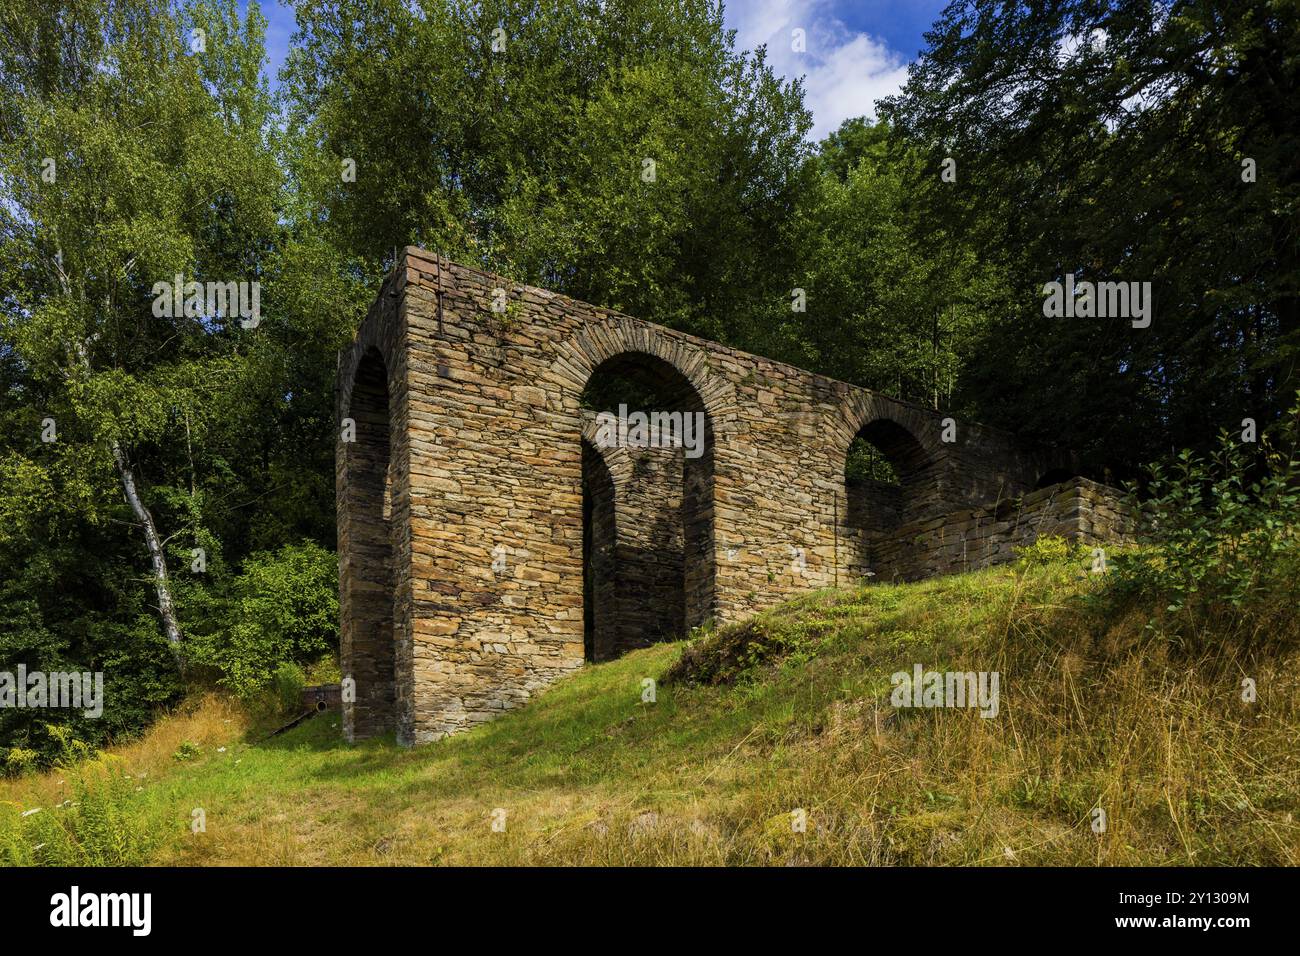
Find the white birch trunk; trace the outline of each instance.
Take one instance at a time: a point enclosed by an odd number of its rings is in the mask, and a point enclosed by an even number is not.
[[[142,526],[153,569],[154,583],[158,601],[158,609],[164,626],[166,637],[175,655],[179,658],[180,652],[181,633],[169,586],[165,553],[151,514],[139,497],[133,473],[120,444],[115,440],[112,444],[112,454],[119,473],[125,497]]]

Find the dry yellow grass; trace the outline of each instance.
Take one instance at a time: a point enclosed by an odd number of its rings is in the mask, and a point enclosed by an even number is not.
[[[245,708],[225,694],[209,692],[195,695],[162,716],[142,735],[128,743],[107,746],[106,751],[116,757],[125,772],[140,779],[157,779],[177,769],[174,755],[183,743],[191,742],[205,749],[212,749],[241,739],[252,727],[252,719]],[[60,769],[19,779],[0,778],[0,802],[16,803],[26,807],[56,805],[68,796],[68,774]]]

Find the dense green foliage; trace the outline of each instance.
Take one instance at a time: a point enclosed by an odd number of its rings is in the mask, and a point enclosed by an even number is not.
[[[57,768],[69,783],[68,796],[60,805],[25,813],[11,802],[0,805],[0,865],[15,866],[45,865],[66,866],[138,866],[146,863],[158,839],[132,810],[138,788],[135,778],[112,756],[100,754],[72,735],[71,728],[53,728]]]
[[[1172,462],[1151,465],[1142,495],[1132,498],[1144,546],[1115,557],[1117,590],[1124,600],[1163,605],[1172,618],[1165,627],[1178,642],[1196,647],[1233,640],[1266,644],[1277,638],[1279,621],[1257,613],[1261,607],[1273,615],[1293,613],[1271,599],[1291,588],[1300,569],[1300,459],[1297,455],[1300,408],[1294,409],[1274,435],[1265,436],[1259,446],[1241,442],[1239,436],[1224,432],[1212,456],[1185,450]]]
[[[472,264],[902,397],[1080,449],[1123,474],[1166,447],[1207,448],[1220,427],[1276,421],[1294,389],[1297,325],[1296,0],[1062,1],[1047,4],[953,3],[936,25],[903,93],[887,104],[881,125],[856,118],[814,145],[801,84],[776,77],[761,51],[738,50],[715,3],[642,0],[348,0],[293,3],[298,26],[276,96],[261,77],[266,25],[254,3],[243,18],[232,0],[8,0],[0,6],[0,667],[105,672],[108,705],[102,720],[58,715],[67,731],[94,743],[136,730],[189,683],[214,680],[247,695],[273,684],[291,698],[299,672],[334,646],[333,385],[336,361],[397,247],[418,243]],[[1065,273],[1154,282],[1156,317],[1148,330],[1119,321],[1044,319],[1041,286]],[[250,327],[233,315],[156,314],[155,283],[184,280],[260,282],[262,321]],[[43,720],[22,709],[0,712],[0,741],[18,768],[60,752]],[[847,472],[889,481],[893,468],[858,445]],[[1172,513],[1211,501],[1170,498],[1158,479],[1152,490]]]
[[[300,182],[321,211],[321,227],[341,252],[372,274],[394,249],[410,243],[675,327],[732,342],[752,341],[760,316],[789,308],[795,213],[808,175],[806,133],[811,124],[798,85],[779,82],[759,55],[736,52],[716,4],[698,0],[668,6],[654,0],[407,3],[396,0],[347,0],[338,4],[296,3],[299,31],[285,74],[293,128],[316,147],[302,156]],[[343,163],[355,161],[355,183],[343,180]]]
[[[246,558],[241,573],[234,578],[216,615],[217,627],[207,626],[197,619],[190,631],[193,660],[213,666],[220,672],[220,683],[247,697],[276,679],[285,680],[282,665],[308,666],[330,653],[335,644],[338,613],[337,563],[334,554],[311,542],[285,547],[275,553],[256,553]]]
[[[971,241],[986,275],[1000,280],[991,318],[968,358],[959,392],[988,420],[1131,466],[1160,449],[1209,446],[1220,427],[1236,428],[1243,415],[1272,422],[1289,407],[1296,389],[1300,326],[1300,109],[1300,5],[1294,0],[1065,0],[1028,4],[978,0],[952,3],[928,33],[926,55],[911,67],[907,87],[881,110],[902,143],[924,152],[923,173],[909,184],[917,223]],[[1151,281],[1155,309],[1150,328],[1132,328],[1126,319],[1045,319],[1042,286],[1072,273],[1080,280]],[[944,182],[939,171],[948,156],[956,160],[957,182]]]
[[[332,547],[332,393],[335,353],[354,319],[344,275],[334,279],[313,243],[285,233],[292,205],[281,164],[270,148],[272,104],[261,77],[264,22],[255,10],[241,22],[233,3],[85,2],[5,5],[0,53],[0,175],[5,200],[0,206],[0,479],[0,657],[7,669],[103,671],[108,705],[101,720],[67,719],[91,742],[131,731],[182,690],[175,648],[169,653],[159,615],[161,593],[140,517],[123,498],[128,473],[157,530],[169,598],[182,633],[227,635],[226,661],[247,645],[250,571],[239,568],[253,551],[275,550],[303,538]],[[176,317],[153,309],[153,286],[180,273],[187,280],[261,281],[263,322],[249,329],[232,314]],[[55,750],[34,710],[0,712],[0,742],[52,754]],[[192,49],[193,30],[203,30],[205,50]]]

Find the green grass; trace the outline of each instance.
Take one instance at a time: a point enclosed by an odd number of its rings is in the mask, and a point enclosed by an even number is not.
[[[519,710],[456,738],[408,750],[380,740],[349,747],[340,740],[338,715],[324,715],[259,744],[227,703],[212,697],[158,724],[161,743],[123,754],[118,762],[137,785],[122,796],[120,832],[137,835],[122,857],[171,864],[1295,864],[1300,857],[1300,682],[1295,634],[1281,634],[1268,651],[1223,649],[1195,659],[1177,657],[1145,613],[1098,610],[1092,597],[1100,586],[1079,561],[1065,560],[895,586],[881,585],[808,595],[742,625],[586,668]],[[889,676],[916,663],[931,669],[1000,671],[1001,713],[989,721],[970,710],[894,710]],[[12,862],[57,862],[30,851],[37,816],[48,830],[71,774],[64,772],[0,784],[0,857]],[[1245,705],[1237,690],[1243,673],[1257,681],[1259,700]],[[189,761],[170,760],[168,752],[192,737],[199,752]],[[656,703],[641,702],[644,677],[658,680]],[[204,810],[207,832],[191,833],[193,809]],[[504,833],[491,829],[496,809],[506,810]],[[1093,831],[1093,810],[1106,812],[1106,828]],[[807,817],[804,833],[791,824],[798,809]],[[17,816],[37,804],[43,814]]]

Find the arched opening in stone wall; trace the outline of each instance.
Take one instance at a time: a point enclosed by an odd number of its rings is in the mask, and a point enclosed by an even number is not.
[[[589,441],[583,441],[584,641],[588,661],[608,660],[636,648],[677,637],[712,617],[714,600],[713,483],[713,427],[700,395],[687,379],[669,363],[649,354],[626,352],[604,361],[593,371],[581,398]]]
[[[617,568],[616,564],[617,524],[615,505],[615,488],[610,470],[601,453],[590,441],[583,439],[582,446],[583,567],[584,659],[588,661],[607,659],[614,655],[610,642],[615,633],[617,596]]]
[[[395,567],[391,528],[393,500],[388,379],[384,361],[378,351],[370,348],[359,361],[346,415],[355,422],[354,440],[345,446],[345,493],[340,520],[340,539],[346,538],[347,558],[343,581],[346,610],[342,615],[341,672],[355,681],[355,702],[345,712],[347,736],[361,738],[392,732],[396,723],[396,699],[393,583]]]
[[[869,481],[892,487],[901,487],[901,478],[896,467],[884,451],[860,433],[850,445],[846,455],[845,470],[846,481],[859,482]]]
[[[844,476],[846,509],[841,521],[845,537],[845,563],[851,575],[888,574],[890,536],[903,524],[925,515],[935,498],[934,460],[913,433],[893,420],[881,418],[863,424],[846,452]]]

